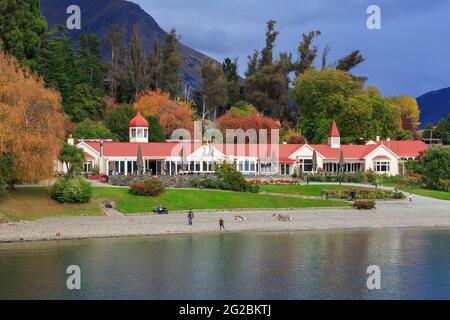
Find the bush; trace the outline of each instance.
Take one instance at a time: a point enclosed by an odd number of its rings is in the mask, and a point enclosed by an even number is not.
[[[358,209],[364,209],[366,210],[375,208],[375,201],[371,200],[356,200],[355,202],[354,200],[353,206],[357,208]]]
[[[254,184],[249,183],[240,172],[236,169],[235,165],[231,164],[223,164],[218,166],[217,170],[218,178],[220,182],[218,186],[221,189],[225,190],[229,190],[241,192],[251,192],[255,193],[259,192],[259,186]]]
[[[1,198],[5,195],[6,191],[6,185],[2,178],[0,176],[0,198]]]
[[[355,189],[351,189],[331,190],[322,190],[321,194],[328,198],[339,199],[343,199],[345,200],[350,198],[350,194],[352,190],[356,191],[356,199],[403,199],[404,195],[402,192],[385,190],[384,189],[364,188],[359,188]]]
[[[62,178],[57,181],[53,186],[51,190],[51,198],[59,202],[64,203],[83,203],[87,202],[91,199],[92,195],[92,188],[90,183],[83,178],[78,177],[76,178]]]
[[[135,183],[130,186],[129,193],[134,194],[132,195],[150,196],[155,197],[161,195],[165,190],[164,184],[163,181],[155,177],[151,177],[151,178]]]

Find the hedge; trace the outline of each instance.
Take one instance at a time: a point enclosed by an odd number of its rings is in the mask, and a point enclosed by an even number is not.
[[[92,187],[90,183],[80,176],[76,178],[61,178],[55,183],[51,189],[51,198],[59,202],[64,203],[83,203],[87,202],[91,199],[92,195]]]

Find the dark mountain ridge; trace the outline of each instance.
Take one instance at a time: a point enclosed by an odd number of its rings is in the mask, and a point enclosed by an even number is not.
[[[420,113],[421,128],[423,128],[430,123],[435,125],[439,120],[441,118],[446,118],[450,112],[450,87],[437,90],[435,90],[427,93],[421,96],[416,99],[420,109],[421,115]]]
[[[49,29],[61,24],[65,25],[69,14],[65,13],[70,5],[78,5],[81,10],[81,30],[72,30],[68,33],[76,40],[80,33],[92,33],[97,35],[100,40],[102,48],[102,56],[106,59],[110,59],[110,53],[105,40],[108,30],[112,24],[116,24],[122,27],[126,32],[127,43],[130,39],[134,24],[138,24],[140,28],[143,43],[145,48],[149,49],[153,42],[154,37],[158,38],[158,43],[163,44],[166,33],[158,24],[151,15],[147,13],[137,4],[123,0],[41,0],[41,12],[47,19]],[[179,42],[178,49],[183,61],[181,68],[183,87],[187,86],[192,89],[198,88],[202,87],[201,68],[203,61],[207,56]]]

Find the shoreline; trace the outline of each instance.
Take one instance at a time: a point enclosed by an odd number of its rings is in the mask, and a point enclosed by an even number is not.
[[[407,200],[382,202],[377,202],[377,208],[372,210],[358,210],[350,208],[278,209],[216,210],[195,212],[193,227],[188,225],[185,212],[173,213],[166,215],[134,215],[91,217],[82,216],[58,218],[46,218],[30,222],[6,224],[0,225],[0,243],[66,240],[78,240],[96,238],[108,238],[141,237],[162,235],[209,234],[219,233],[218,220],[224,218],[226,231],[221,233],[242,232],[287,232],[312,230],[367,229],[392,228],[431,228],[450,229],[450,202],[421,197],[416,197],[415,203],[411,204]],[[293,216],[294,221],[275,221],[271,216],[275,213]],[[234,216],[246,217],[246,221],[235,221]]]

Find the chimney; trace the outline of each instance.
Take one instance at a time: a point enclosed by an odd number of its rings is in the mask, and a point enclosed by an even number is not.
[[[380,140],[380,136],[376,136],[376,142],[379,142]]]
[[[68,142],[66,142],[70,145],[74,145],[74,139],[72,133],[70,133],[68,137]]]
[[[100,141],[100,157],[103,158],[104,152],[104,145],[103,141],[104,140]]]

